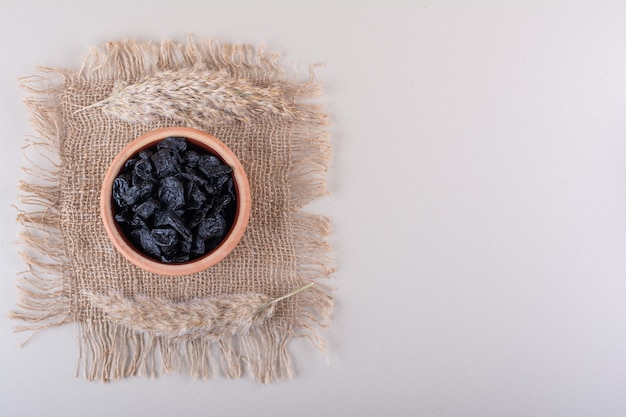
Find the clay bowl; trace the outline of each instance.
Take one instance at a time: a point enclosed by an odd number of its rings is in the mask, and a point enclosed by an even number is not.
[[[133,140],[114,158],[105,175],[101,191],[100,208],[102,221],[107,234],[115,248],[129,261],[138,267],[150,272],[163,275],[175,276],[195,273],[209,268],[224,259],[235,247],[241,239],[248,223],[251,207],[251,194],[248,180],[241,164],[233,152],[224,144],[212,135],[195,129],[176,127],[164,128],[149,132]],[[125,162],[143,150],[154,146],[165,138],[172,137],[186,137],[188,143],[204,149],[216,156],[232,168],[232,172],[237,200],[235,216],[231,228],[222,241],[214,250],[199,258],[183,263],[167,263],[161,262],[146,255],[133,245],[125,235],[114,218],[114,204],[112,196],[113,182],[124,166]]]

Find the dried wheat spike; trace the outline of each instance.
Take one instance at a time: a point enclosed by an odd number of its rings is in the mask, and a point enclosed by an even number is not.
[[[226,71],[211,71],[191,68],[172,71],[163,71],[144,78],[135,83],[129,84],[118,82],[109,97],[77,111],[78,112],[91,108],[101,108],[104,114],[131,123],[149,123],[160,117],[176,119],[186,123],[200,123],[209,121],[220,122],[228,122],[232,121],[249,122],[252,117],[267,114],[290,116],[294,115],[295,104],[278,85],[264,87],[253,84],[247,80],[234,78]]]
[[[132,299],[116,292],[104,294],[90,292],[86,294],[95,306],[104,312],[109,319],[134,330],[149,332],[154,335],[168,338],[187,337],[204,337],[208,336],[221,337],[247,333],[252,326],[258,325],[272,317],[275,310],[275,304],[270,302],[268,297],[253,293],[244,294],[222,295],[218,297],[200,298],[177,303],[158,297],[138,296]]]

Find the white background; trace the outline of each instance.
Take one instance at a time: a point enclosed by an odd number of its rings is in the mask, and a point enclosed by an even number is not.
[[[334,217],[333,241],[337,265],[336,301],[327,354],[318,353],[301,340],[290,344],[298,365],[294,380],[264,386],[250,379],[197,381],[176,374],[153,380],[134,378],[108,384],[73,378],[78,352],[72,325],[40,332],[21,350],[17,345],[28,335],[15,333],[5,313],[0,318],[0,416],[626,416],[626,2],[613,1],[444,1],[382,2],[317,0],[311,2],[261,1],[3,1],[0,6],[0,189],[1,247],[0,312],[12,309],[16,301],[14,278],[24,267],[16,253],[15,203],[24,136],[32,133],[16,78],[34,73],[37,65],[77,68],[90,46],[123,39],[184,41],[188,33],[224,41],[264,44],[306,73],[309,64],[321,62],[327,65],[316,73],[324,85],[333,125],[331,129],[334,157],[328,182],[332,195],[316,203],[312,209]]]

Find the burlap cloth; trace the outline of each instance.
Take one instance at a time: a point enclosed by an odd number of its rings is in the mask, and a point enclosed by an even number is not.
[[[324,283],[331,273],[327,236],[329,219],[303,211],[302,207],[326,191],[324,177],[330,155],[324,112],[310,100],[319,95],[319,84],[312,78],[304,80],[284,74],[278,57],[250,46],[190,41],[184,44],[171,43],[112,42],[89,53],[80,69],[42,69],[45,75],[25,78],[22,85],[32,96],[26,99],[38,137],[28,141],[39,154],[27,168],[30,177],[22,183],[20,222],[25,225],[23,258],[29,268],[19,283],[20,303],[13,317],[26,322],[20,328],[35,330],[75,322],[80,349],[79,370],[88,379],[110,380],[135,375],[155,376],[170,370],[203,377],[221,374],[237,378],[247,370],[259,381],[269,382],[288,377],[293,370],[287,344],[294,335],[308,338],[318,347],[325,343],[318,335],[319,327],[327,324],[332,306],[331,288]],[[251,183],[253,204],[249,226],[234,252],[219,264],[201,273],[177,277],[161,276],[138,269],[119,254],[107,238],[99,216],[99,194],[104,173],[115,155],[131,140],[148,131],[167,126],[188,126],[209,132],[227,144],[241,160]],[[275,300],[312,282],[316,284],[277,302],[257,315],[260,300]]]

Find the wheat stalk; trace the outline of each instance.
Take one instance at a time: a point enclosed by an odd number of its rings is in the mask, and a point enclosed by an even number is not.
[[[147,331],[155,335],[169,338],[210,336],[219,337],[247,333],[252,327],[270,319],[274,314],[276,304],[313,286],[313,282],[272,300],[266,296],[254,293],[236,294],[194,299],[183,302],[172,302],[164,298],[156,297],[136,296],[133,300],[118,292],[105,294],[90,292],[85,293],[93,305],[102,310],[109,319],[129,328],[139,331]]]
[[[163,71],[144,78],[133,84],[128,84],[121,82],[116,83],[110,96],[103,100],[77,110],[74,114],[91,108],[101,108],[104,114],[131,123],[149,123],[160,117],[172,118],[188,123],[200,123],[208,120],[248,122],[254,116],[270,113],[275,115],[294,116],[294,101],[285,97],[285,92],[278,86],[261,87],[246,80],[233,78],[227,71],[212,71],[191,68],[172,71]]]
[[[253,325],[260,323],[271,318],[275,310],[273,305],[259,311],[258,307],[269,301],[266,296],[251,293],[247,294],[223,295],[218,297],[200,298],[178,303],[172,302],[163,298],[155,297],[138,296],[132,299],[116,292],[107,294],[91,293],[86,294],[92,303],[103,311],[108,318],[124,326],[139,331],[147,331],[156,336],[163,336],[168,338],[185,337],[216,336],[229,336],[248,332]]]

